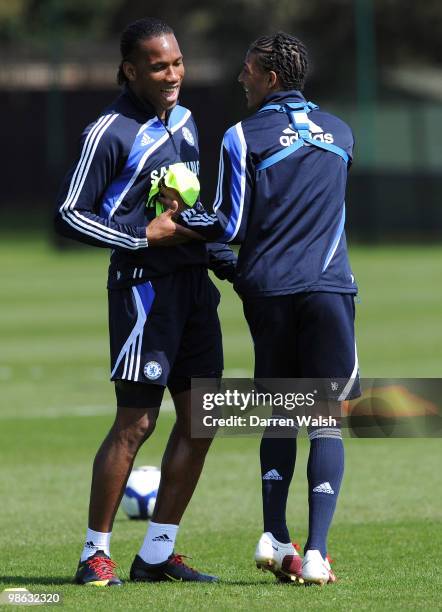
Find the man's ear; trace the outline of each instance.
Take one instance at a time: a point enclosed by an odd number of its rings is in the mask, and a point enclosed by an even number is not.
[[[131,82],[132,82],[136,80],[136,69],[134,65],[130,62],[128,61],[123,61],[122,68],[125,75],[127,79]]]
[[[268,74],[268,83],[269,89],[273,89],[277,84],[279,81],[277,74],[273,71],[271,69]]]

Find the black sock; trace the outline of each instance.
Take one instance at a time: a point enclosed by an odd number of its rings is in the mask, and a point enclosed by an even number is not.
[[[294,471],[296,457],[297,443],[295,431],[292,438],[276,438],[263,436],[261,441],[260,452],[262,483],[263,515],[264,521],[264,532],[271,532],[275,539],[282,543],[291,542],[286,522],[286,507],[289,488]]]

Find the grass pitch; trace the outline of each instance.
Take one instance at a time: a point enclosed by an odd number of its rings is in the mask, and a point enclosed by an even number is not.
[[[84,537],[92,457],[112,420],[114,400],[112,386],[107,382],[108,359],[105,281],[108,252],[91,249],[55,254],[42,241],[30,237],[26,244],[4,237],[0,249],[4,270],[0,330],[3,348],[0,358],[1,407],[0,414],[0,588],[25,587],[34,592],[61,592],[65,609],[242,610],[268,609],[349,610],[440,609],[441,492],[440,483],[441,440],[346,440],[347,469],[329,544],[339,582],[327,588],[302,588],[276,584],[272,575],[256,571],[252,557],[261,526],[258,438],[216,439],[199,486],[180,529],[176,550],[192,556],[191,565],[219,575],[223,581],[217,585],[166,584],[152,585],[126,584],[123,589],[88,589],[70,585]],[[361,302],[358,307],[358,344],[362,371],[365,376],[440,376],[442,371],[441,284],[437,281],[442,249],[435,248],[353,249],[352,264],[361,288]],[[223,285],[222,318],[225,342],[226,370],[231,377],[251,374],[252,354],[248,331],[242,317],[240,304],[229,287]],[[307,530],[307,491],[305,473],[308,443],[301,439],[288,516],[293,537],[303,545]],[[111,548],[125,578],[144,535],[145,524],[128,520],[118,513]],[[141,451],[137,463],[159,464],[173,416],[165,409],[156,432]]]

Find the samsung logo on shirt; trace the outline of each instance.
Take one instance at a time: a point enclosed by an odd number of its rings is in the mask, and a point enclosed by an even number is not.
[[[152,181],[160,178],[164,176],[168,170],[169,166],[164,166],[151,172],[150,177]],[[198,176],[200,168],[200,161],[186,161],[188,162],[183,162],[186,166],[191,171]]]

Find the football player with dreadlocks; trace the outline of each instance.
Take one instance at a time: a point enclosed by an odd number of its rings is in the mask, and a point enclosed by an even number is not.
[[[181,214],[182,223],[207,239],[241,244],[234,284],[243,301],[245,314],[253,337],[255,354],[255,378],[332,379],[334,394],[326,396],[326,403],[339,409],[342,401],[359,395],[358,363],[354,335],[354,299],[357,289],[348,259],[345,232],[345,194],[348,170],[352,162],[354,141],[351,130],[344,122],[305,99],[302,93],[308,67],[308,57],[305,45],[293,35],[280,32],[257,39],[249,48],[239,78],[253,114],[226,131],[221,148],[218,184],[212,214],[188,210]],[[279,578],[302,579],[306,582],[322,584],[335,581],[327,556],[327,537],[335,509],[344,469],[344,450],[338,418],[335,426],[308,427],[310,450],[307,469],[309,510],[309,532],[302,561],[291,542],[286,521],[286,503],[296,461],[297,430],[282,438],[269,428],[265,431],[260,447],[264,529],[257,546],[255,559],[258,566],[271,571]]]

